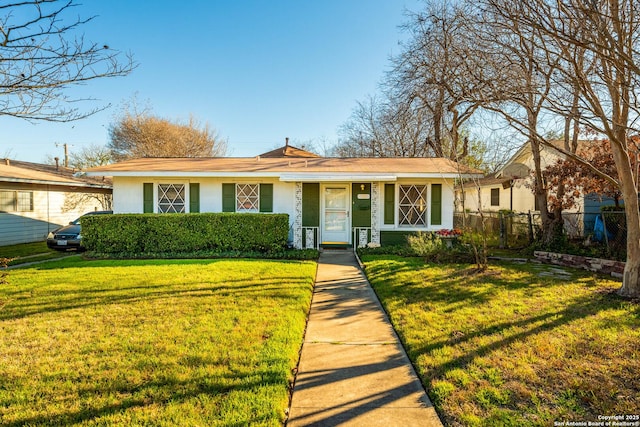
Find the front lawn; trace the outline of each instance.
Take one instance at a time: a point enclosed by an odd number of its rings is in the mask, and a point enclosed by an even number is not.
[[[37,242],[4,246],[0,246],[0,258],[4,258],[15,259],[8,264],[10,265],[14,265],[31,262],[41,261],[63,257],[68,255],[71,253],[52,250],[47,247],[46,242],[42,241],[43,242]]]
[[[599,416],[628,415],[640,415],[640,304],[622,299],[614,294],[621,283],[579,271],[555,269],[549,266],[508,264],[491,266],[488,272],[476,274],[467,265],[429,265],[416,258],[371,255],[363,257],[368,277],[386,309],[443,421],[448,425],[526,426],[550,425],[564,421],[582,422],[597,421]]]
[[[0,286],[0,425],[187,425],[227,426],[254,425],[277,426],[282,424],[288,404],[289,390],[302,341],[316,267],[314,262],[247,260],[186,260],[86,261],[73,257],[9,272],[9,284]]]

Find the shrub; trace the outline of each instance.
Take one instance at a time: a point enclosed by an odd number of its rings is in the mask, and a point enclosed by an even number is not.
[[[422,256],[428,258],[430,258],[442,251],[446,249],[444,243],[440,237],[432,233],[419,232],[416,234],[407,236],[407,240],[409,245],[418,256]]]
[[[84,246],[90,251],[103,254],[174,254],[212,251],[217,252],[279,252],[284,250],[287,242],[289,227],[288,214],[194,213],[192,214],[123,214],[87,216],[82,219],[82,233]]]

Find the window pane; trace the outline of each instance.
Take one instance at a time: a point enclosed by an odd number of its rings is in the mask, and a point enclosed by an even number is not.
[[[413,185],[409,186],[401,185],[399,188],[399,225],[426,226],[426,185]]]
[[[236,212],[259,212],[259,184],[237,184],[236,189]]]
[[[17,210],[24,212],[29,211],[33,211],[33,192],[17,192]]]
[[[185,184],[158,184],[158,212],[163,213],[185,213]]]
[[[15,191],[0,191],[0,211],[11,212],[15,211]]]
[[[325,188],[325,203],[327,209],[337,209],[342,210],[346,209],[347,198],[346,197],[346,189],[342,188]]]
[[[499,206],[500,204],[499,197],[500,199],[500,189],[498,188],[494,188],[492,189],[491,190],[491,206]]]
[[[325,231],[338,232],[342,232],[347,230],[347,217],[345,211],[325,211]]]

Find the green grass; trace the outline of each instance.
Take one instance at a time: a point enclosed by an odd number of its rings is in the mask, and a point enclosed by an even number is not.
[[[311,297],[315,262],[249,260],[184,260],[86,261],[72,257],[9,272],[9,284],[0,287],[0,424],[9,426],[26,425],[183,425],[231,426],[250,425],[280,426],[284,419],[289,397],[289,387],[298,358]]]
[[[416,258],[371,255],[363,257],[368,277],[390,316],[436,408],[447,425],[505,425],[524,426],[553,425],[554,421],[595,421],[599,415],[640,414],[640,304],[620,298],[613,292],[621,286],[619,282],[573,270],[565,279],[546,276],[553,267],[538,265],[505,264],[492,266],[488,272],[476,274],[467,265],[429,265]]]
[[[30,262],[41,261],[50,259],[54,259],[66,256],[74,252],[68,252],[56,251],[48,248],[45,241],[39,242],[4,246],[0,246],[0,258],[16,258],[7,265],[15,265]]]

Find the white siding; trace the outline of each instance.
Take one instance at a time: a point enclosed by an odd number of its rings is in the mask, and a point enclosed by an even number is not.
[[[294,183],[282,182],[276,179],[265,179],[259,180],[248,178],[201,178],[184,180],[186,178],[171,178],[153,179],[141,177],[114,177],[113,181],[114,191],[114,213],[143,213],[143,183],[153,183],[155,188],[158,183],[200,183],[200,212],[222,212],[222,183],[263,183],[273,184],[273,213],[289,213],[291,223],[293,221],[294,209]]]
[[[293,224],[295,209],[295,202],[294,197],[295,183],[287,182],[282,182],[277,179],[225,178],[196,178],[188,180],[181,178],[170,178],[164,177],[160,180],[156,178],[134,177],[114,177],[113,181],[114,191],[114,213],[143,213],[143,183],[154,183],[154,189],[158,182],[200,183],[200,212],[222,212],[222,183],[273,183],[273,213],[285,213],[289,215],[290,223]],[[384,200],[383,196],[385,182],[379,182],[381,195],[378,208],[379,226],[381,230],[400,230],[404,231],[449,229],[453,228],[454,192],[452,180],[407,180],[400,179],[395,182],[396,186],[404,184],[426,184],[428,189],[427,212],[428,221],[430,221],[431,197],[431,184],[442,184],[442,225],[429,225],[425,228],[416,228],[394,225],[384,225]],[[398,200],[396,194],[396,205]]]
[[[0,246],[40,241],[44,240],[49,232],[76,219],[83,214],[92,211],[104,209],[97,201],[89,201],[72,210],[64,211],[65,199],[76,193],[62,191],[20,188],[18,191],[33,191],[33,211],[27,212],[0,212]],[[3,188],[0,183],[0,189],[4,190],[15,191],[17,188]]]

